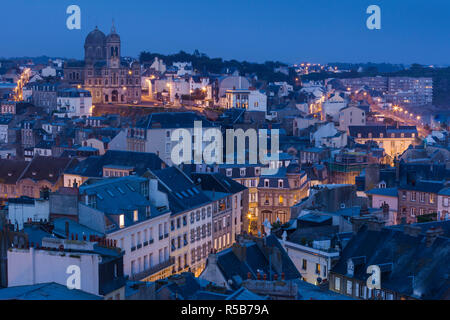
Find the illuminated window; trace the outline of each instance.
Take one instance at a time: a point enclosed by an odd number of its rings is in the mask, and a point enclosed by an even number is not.
[[[279,197],[279,203],[282,204],[283,204],[284,200],[283,196],[281,194]]]
[[[136,210],[134,210],[133,214],[133,218],[134,222],[138,221],[138,211]]]
[[[120,228],[124,228],[125,226],[124,216],[122,213],[119,217],[119,224]]]

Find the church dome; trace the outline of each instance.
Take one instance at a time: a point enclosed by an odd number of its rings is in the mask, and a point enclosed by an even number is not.
[[[109,34],[106,38],[106,42],[120,42],[120,36],[116,33],[111,33],[113,34]]]
[[[86,38],[85,42],[85,46],[104,46],[105,42],[106,42],[106,38],[105,34],[96,27],[93,31],[90,32]]]
[[[120,37],[117,33],[114,24],[114,22],[111,29],[111,33],[106,37],[106,43],[117,42],[115,43],[120,42]]]

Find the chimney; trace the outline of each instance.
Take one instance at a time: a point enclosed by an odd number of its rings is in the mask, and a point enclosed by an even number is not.
[[[409,235],[415,237],[416,237],[421,233],[422,229],[420,227],[413,225],[405,225],[404,228],[404,234]]]
[[[443,229],[440,226],[439,228],[431,227],[426,233],[426,246],[428,247],[432,246],[437,237],[443,235],[444,233]]]

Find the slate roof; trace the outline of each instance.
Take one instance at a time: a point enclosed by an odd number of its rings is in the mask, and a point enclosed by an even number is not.
[[[437,194],[441,195],[450,196],[450,188],[446,188],[444,189],[443,189]]]
[[[124,214],[125,228],[168,212],[168,208],[157,208],[151,204],[141,192],[141,183],[148,183],[148,179],[135,176],[129,176],[117,178],[105,179],[98,181],[93,181],[91,185],[89,180],[79,188],[80,195],[86,194],[89,195],[96,195],[96,209],[104,213],[109,220],[109,225],[108,232],[112,232],[119,228],[119,215]],[[138,210],[138,221],[134,221],[134,210]],[[146,216],[146,207],[150,207],[150,216]]]
[[[391,228],[384,228],[380,231],[373,231],[364,226],[349,242],[342,252],[341,257],[331,271],[336,274],[347,275],[347,262],[350,258],[359,257],[365,257],[365,262],[355,267],[353,278],[366,282],[368,275],[366,271],[368,265],[392,264],[392,272],[383,272],[381,280],[381,288],[414,298],[438,300],[443,299],[450,299],[450,238],[438,236],[430,247],[426,245],[426,236],[422,233],[415,237]],[[414,275],[414,282],[411,280]]]
[[[71,168],[64,173],[78,175],[86,177],[103,177],[103,167],[112,165],[119,166],[133,167],[138,176],[144,174],[148,169],[153,170],[161,169],[163,165],[163,161],[154,153],[147,153],[123,151],[109,150],[102,156],[92,156],[83,161],[82,161],[72,168]]]
[[[3,289],[0,289],[0,300],[103,300],[103,297],[99,296],[75,289],[71,290],[66,286],[52,282],[50,283],[44,283],[40,284],[11,287]]]
[[[269,260],[258,246],[256,242],[250,241],[242,243],[242,246],[246,246],[246,256],[245,261],[240,261],[238,257],[234,254],[233,248],[229,248],[217,253],[217,264],[226,280],[233,280],[232,288],[236,289],[240,286],[235,280],[240,278],[240,281],[247,279],[249,271],[252,275],[253,279],[256,279],[258,270],[263,273],[268,274],[272,271],[272,274],[276,272],[274,268],[270,269]],[[288,280],[298,279],[301,275],[278,240],[275,235],[270,235],[265,238],[267,247],[275,247],[280,250],[282,262],[282,270],[285,274],[285,279]]]
[[[399,126],[398,128],[394,126],[380,126],[349,126],[349,132],[350,136],[354,137],[358,137],[358,134],[361,134],[361,138],[369,138],[369,133],[371,133],[373,138],[379,138],[382,133],[384,138],[391,138],[391,134],[394,134],[396,138],[400,138],[402,133],[406,137],[412,137],[413,132],[417,138],[417,128],[414,126]]]
[[[27,167],[31,162],[16,160],[12,160],[0,159],[0,183],[5,184],[16,184],[22,174]]]
[[[366,194],[371,195],[377,195],[393,197],[398,197],[398,189],[396,188],[375,188],[366,192]]]
[[[404,190],[419,191],[433,193],[437,193],[441,190],[445,188],[445,185],[443,181],[430,181],[420,180],[413,184],[402,184],[399,188],[399,190]]]
[[[192,173],[191,177],[193,181],[198,182],[203,190],[213,190],[218,192],[227,193],[233,194],[241,192],[247,188],[241,184],[219,173]]]
[[[165,113],[152,113],[137,124],[136,127],[148,129],[156,129],[187,128],[194,128],[194,121],[202,121],[202,127],[214,127],[214,124],[206,119],[206,118],[197,114],[193,112],[167,112]]]
[[[437,221],[422,223],[411,224],[412,226],[421,228],[422,232],[424,233],[431,228],[442,228],[444,237],[450,238],[450,220],[445,220],[447,221]],[[390,226],[389,228],[398,230],[403,231],[406,225],[393,225],[395,226]]]
[[[192,180],[181,171],[175,167],[169,167],[161,170],[151,171],[158,178],[160,183],[158,185],[159,190],[165,192],[168,196],[170,209],[173,215],[205,205],[211,201],[208,196],[203,193],[198,186],[196,186]]]
[[[61,158],[51,157],[35,156],[20,178],[20,180],[25,179],[31,179],[35,181],[46,180],[51,183],[55,184],[63,173],[73,165],[76,165],[77,160],[72,158]]]

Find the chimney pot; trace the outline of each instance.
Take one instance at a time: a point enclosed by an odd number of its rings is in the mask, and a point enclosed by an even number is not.
[[[258,271],[257,274],[257,280],[261,280],[261,275]]]
[[[283,273],[285,272],[281,273],[281,279],[284,280],[285,280],[285,273]]]

